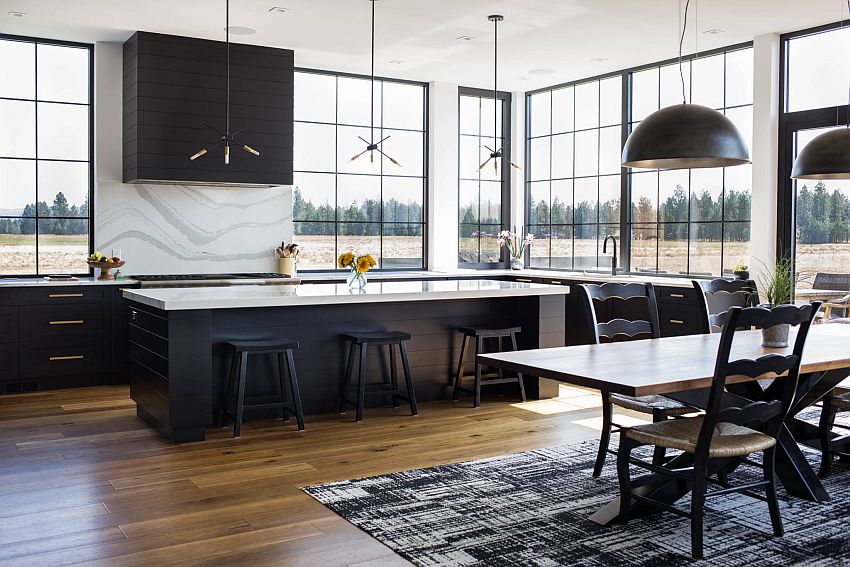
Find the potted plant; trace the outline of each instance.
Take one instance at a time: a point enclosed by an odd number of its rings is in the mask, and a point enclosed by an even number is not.
[[[509,255],[511,269],[518,270],[524,268],[524,255],[526,247],[532,245],[535,236],[529,233],[521,239],[515,230],[511,231],[503,230],[497,234],[499,245],[501,248],[508,247]]]
[[[761,286],[767,303],[760,306],[772,308],[782,305],[793,303],[793,299],[795,283],[793,268],[793,262],[791,258],[782,257],[777,259],[770,271],[765,273],[761,279]],[[783,348],[788,346],[788,340],[790,325],[782,324],[776,326],[762,329],[763,341],[763,346],[771,348]]]
[[[733,268],[732,272],[738,280],[748,280],[750,276],[747,265],[742,262],[738,262]]]

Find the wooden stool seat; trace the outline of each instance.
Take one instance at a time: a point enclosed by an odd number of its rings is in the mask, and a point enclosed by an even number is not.
[[[228,370],[227,387],[219,421],[220,427],[226,427],[229,416],[234,418],[234,437],[240,437],[244,409],[281,409],[283,421],[288,422],[290,413],[295,414],[299,431],[304,429],[304,420],[293,355],[293,350],[299,348],[299,342],[289,339],[263,339],[259,340],[247,340],[229,341],[224,344],[228,350]],[[246,403],[245,396],[249,355],[261,355],[269,355],[276,364],[280,389],[280,401],[268,403]],[[234,411],[229,410],[234,391],[236,395]],[[287,374],[290,392],[288,395],[285,374]]]
[[[418,415],[418,410],[406,346],[406,342],[412,339],[411,333],[389,330],[345,333],[343,337],[348,345],[348,351],[346,368],[339,392],[339,412],[343,413],[348,405],[356,407],[356,421],[362,423],[366,394],[375,394],[392,397],[393,407],[399,407],[399,399],[408,402],[412,416]],[[370,344],[378,347],[387,346],[389,351],[390,373],[383,383],[367,384],[367,353]],[[396,346],[400,352],[406,388],[399,388],[397,373]],[[349,399],[346,394],[350,386],[355,386],[356,400]],[[357,380],[353,385],[355,362],[357,367]]]
[[[482,373],[483,366],[477,362],[477,355],[485,353],[485,339],[496,339],[498,343],[498,352],[503,351],[503,339],[510,339],[512,351],[518,350],[516,338],[516,334],[521,332],[520,326],[501,327],[483,326],[481,327],[461,327],[456,330],[463,335],[460,355],[452,393],[452,399],[457,400],[461,392],[468,393],[473,396],[473,407],[480,407],[481,390],[482,386],[486,386],[507,383],[518,383],[522,402],[526,401],[523,374],[518,372],[515,376],[506,377],[501,369],[494,373],[486,375]],[[475,380],[472,388],[463,387],[465,361],[469,342],[474,340],[475,347]]]

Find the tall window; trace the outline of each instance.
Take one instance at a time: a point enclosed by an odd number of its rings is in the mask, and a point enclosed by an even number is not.
[[[475,89],[461,88],[459,92],[459,183],[458,187],[459,205],[459,266],[496,265],[501,261],[501,252],[497,239],[498,232],[507,224],[510,183],[510,165],[506,170],[506,160],[491,160],[483,169],[479,166],[487,161],[492,152],[501,148],[504,156],[510,160],[510,93],[499,93],[499,98],[494,101],[493,94]]]
[[[424,267],[426,162],[426,122],[427,88],[425,84],[386,80],[376,80],[374,95],[374,139],[388,138],[379,147],[401,165],[396,165],[376,152],[373,160],[367,153],[351,161],[367,147],[360,138],[370,140],[370,81],[366,78],[301,70],[295,73],[295,139],[293,209],[295,239],[302,247],[300,266],[305,269],[335,269],[338,254],[345,251],[374,255],[383,269]]]
[[[819,299],[836,299],[846,295],[847,283],[850,279],[850,180],[791,180],[790,175],[794,160],[801,150],[815,137],[829,130],[848,127],[848,85],[850,81],[850,66],[846,60],[834,56],[850,47],[850,28],[833,25],[813,30],[804,30],[783,36],[783,59],[785,76],[783,98],[783,113],[781,117],[780,162],[784,172],[780,179],[780,252],[795,258],[799,291],[814,287],[836,290],[832,296],[828,292]],[[812,299],[809,294],[798,299]]]
[[[531,249],[531,267],[575,269],[610,269],[610,257],[602,255],[602,241],[609,233],[621,241],[621,266],[633,272],[703,275],[730,273],[734,264],[749,258],[751,167],[664,171],[652,170],[624,170],[620,165],[622,146],[629,132],[651,113],[663,107],[681,103],[682,89],[678,65],[671,62],[629,70],[607,77],[565,85],[532,93],[528,95],[527,222],[538,237]],[[751,147],[752,117],[752,47],[741,47],[683,60],[684,81],[689,101],[722,111],[738,126]],[[628,195],[628,206],[621,206],[621,195]],[[623,101],[624,86],[629,96]]]
[[[92,45],[61,43],[0,35],[0,135],[0,274],[32,275],[56,273],[87,273],[85,259],[90,249],[92,177]]]
[[[527,211],[529,230],[537,237],[531,248],[531,267],[571,269],[594,269],[611,261],[600,257],[604,238],[608,234],[619,235],[621,182],[620,159],[622,136],[622,76],[618,76],[571,85],[530,95],[527,185]]]

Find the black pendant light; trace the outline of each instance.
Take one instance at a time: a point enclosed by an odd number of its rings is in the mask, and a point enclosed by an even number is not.
[[[379,153],[397,166],[402,166],[399,162],[385,153],[380,147],[383,142],[390,138],[390,136],[385,137],[376,142],[374,134],[374,99],[375,77],[375,2],[378,0],[370,0],[371,4],[371,63],[370,106],[370,139],[369,141],[358,135],[359,139],[366,144],[366,149],[351,158],[351,163],[369,152],[370,162],[374,163],[374,151]]]
[[[794,163],[791,175],[791,179],[810,179],[821,180],[850,179],[850,100],[848,100],[848,112],[845,127],[825,132],[812,139],[799,153]],[[846,3],[850,15],[850,0]],[[844,28],[844,20],[840,26]]]
[[[750,163],[748,147],[743,137],[732,121],[716,110],[700,105],[687,103],[684,76],[682,68],[682,49],[690,0],[686,0],[683,23],[679,47],[679,69],[681,78],[683,103],[658,110],[646,118],[635,128],[624,145],[622,156],[622,166],[632,168],[673,169],[723,167]]]
[[[493,162],[494,171],[497,176],[499,175],[499,162],[504,160],[508,162],[510,166],[517,169],[522,169],[518,165],[507,160],[503,153],[503,146],[499,146],[498,135],[498,83],[498,22],[503,21],[504,17],[501,15],[489,15],[488,20],[494,22],[494,94],[493,98],[494,110],[494,139],[493,148],[484,146],[490,153],[488,159],[479,165],[478,170],[482,170],[488,163]]]
[[[225,122],[225,129],[224,132],[204,121],[203,125],[219,134],[221,137],[216,143],[206,148],[201,149],[190,157],[190,160],[194,160],[206,154],[210,150],[220,145],[224,144],[224,161],[225,165],[229,165],[230,161],[230,146],[233,145],[239,146],[249,153],[259,156],[259,152],[253,148],[236,140],[236,136],[244,130],[242,129],[232,133],[230,130],[230,46],[229,37],[230,33],[229,18],[230,11],[229,6],[230,0],[226,0],[226,99]]]

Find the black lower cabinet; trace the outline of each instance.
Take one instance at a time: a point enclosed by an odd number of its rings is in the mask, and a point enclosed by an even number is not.
[[[115,285],[47,286],[33,286],[11,287],[0,290],[0,393],[16,393],[58,388],[121,383],[127,383],[127,302],[120,292],[128,286]]]

